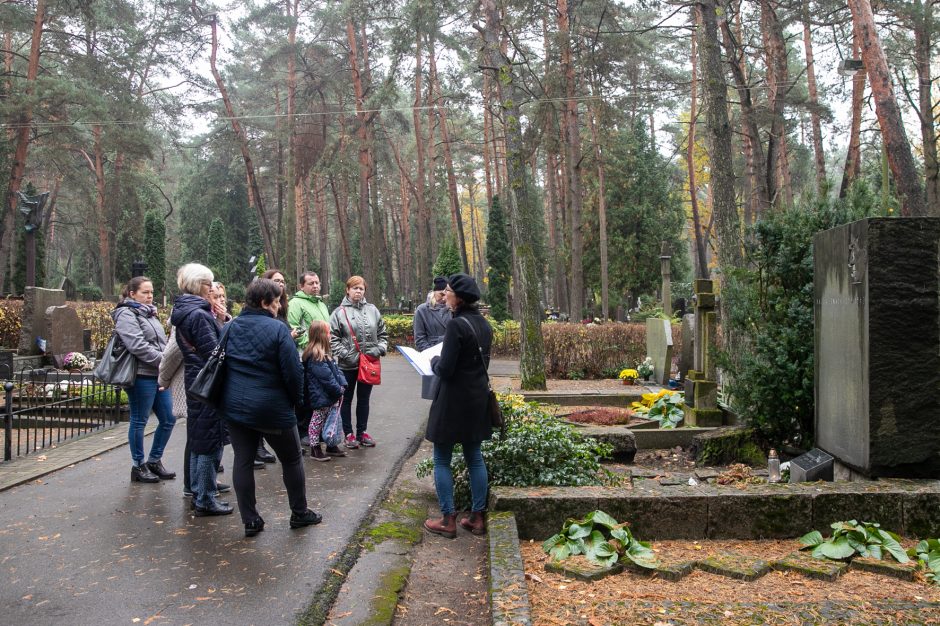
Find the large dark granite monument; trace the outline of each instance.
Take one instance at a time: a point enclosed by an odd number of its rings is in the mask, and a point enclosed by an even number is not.
[[[817,445],[850,468],[868,476],[940,476],[940,334],[940,218],[869,218],[816,234],[814,241],[815,277],[815,417]]]

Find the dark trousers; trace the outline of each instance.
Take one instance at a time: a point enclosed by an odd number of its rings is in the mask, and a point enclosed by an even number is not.
[[[308,432],[313,408],[301,405],[297,405],[295,408],[295,416],[297,420],[297,426],[299,435],[301,439],[308,436]]]
[[[358,439],[367,428],[370,406],[370,401],[373,385],[357,381],[358,369],[348,370],[342,370],[347,382],[343,403],[340,410],[344,435],[353,434],[352,418],[351,414],[353,397],[357,395],[356,412],[356,420],[355,435]]]
[[[287,491],[290,509],[295,513],[300,514],[307,510],[307,502],[305,490],[305,479],[299,438],[295,428],[288,428],[276,433],[260,431],[236,422],[228,421],[227,425],[234,453],[234,463],[232,478],[239,510],[243,523],[247,523],[261,518],[256,507],[254,463],[255,456],[263,435],[271,447],[281,464],[283,481]]]

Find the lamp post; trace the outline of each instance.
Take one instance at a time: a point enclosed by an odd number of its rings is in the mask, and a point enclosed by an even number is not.
[[[33,196],[28,196],[21,192],[17,192],[20,200],[18,208],[24,217],[25,242],[26,252],[26,278],[25,287],[35,287],[35,267],[36,263],[35,232],[40,226],[42,219],[42,212],[50,192],[46,192]]]

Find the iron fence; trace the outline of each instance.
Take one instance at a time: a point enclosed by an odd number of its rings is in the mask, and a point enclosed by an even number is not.
[[[127,420],[129,413],[126,393],[119,388],[96,380],[89,372],[76,373],[47,369],[23,369],[4,383],[5,405],[3,436],[4,461],[9,461],[15,456],[24,456]]]

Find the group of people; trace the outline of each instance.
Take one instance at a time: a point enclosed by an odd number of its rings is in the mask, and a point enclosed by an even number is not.
[[[137,379],[127,390],[130,404],[129,445],[132,459],[131,482],[152,483],[176,478],[176,473],[165,468],[162,458],[177,419],[186,416],[186,448],[184,454],[184,495],[190,495],[195,516],[231,515],[233,507],[218,496],[232,488],[217,481],[224,445],[231,444],[234,454],[233,485],[246,536],[253,536],[264,530],[264,521],[256,508],[254,470],[268,461],[280,460],[291,512],[290,528],[299,528],[319,523],[322,517],[307,506],[301,435],[308,442],[314,459],[322,460],[347,454],[336,447],[320,448],[320,430],[329,412],[341,409],[346,448],[373,447],[376,441],[366,431],[372,385],[356,382],[359,350],[379,358],[387,353],[387,334],[379,310],[365,300],[366,281],[357,275],[349,278],[343,303],[330,315],[319,296],[320,282],[315,273],[307,272],[299,278],[299,291],[288,301],[284,272],[271,269],[248,285],[242,312],[235,320],[227,312],[224,286],[215,281],[210,268],[193,262],[180,268],[176,276],[179,290],[170,318],[170,341],[156,313],[152,280],[142,276],[131,279],[122,291],[122,300],[112,312],[116,333],[137,362]],[[217,406],[211,406],[185,394],[216,349],[225,351],[223,383]],[[144,456],[144,430],[151,411],[157,415],[158,424],[147,460]],[[357,401],[355,428],[349,407]],[[274,455],[263,446],[266,440]]]
[[[326,461],[348,454],[335,445],[321,446],[321,433],[327,419],[339,412],[346,450],[377,445],[367,431],[373,385],[359,380],[360,355],[378,358],[388,353],[388,336],[380,311],[366,300],[366,282],[360,275],[348,278],[342,303],[330,314],[320,295],[320,279],[313,271],[299,277],[297,293],[288,299],[284,272],[272,268],[248,285],[243,309],[235,320],[227,312],[225,288],[203,264],[189,263],[179,268],[169,339],[156,313],[152,280],[141,276],[129,280],[113,313],[115,332],[138,362],[136,381],[127,389],[130,405],[129,447],[132,459],[131,482],[153,483],[177,477],[161,461],[177,418],[186,417],[186,443],[184,455],[184,494],[190,496],[194,516],[229,515],[234,507],[218,498],[232,488],[217,481],[224,445],[231,444],[234,454],[233,487],[247,538],[263,532],[265,523],[256,506],[254,470],[269,462],[280,461],[291,512],[290,528],[299,528],[320,523],[321,516],[308,507],[302,456],[308,446],[313,460]],[[489,386],[487,371],[493,330],[476,306],[481,294],[472,276],[437,277],[427,302],[416,309],[414,323],[416,346],[422,350],[442,342],[442,352],[431,364],[441,383],[431,406],[425,438],[434,443],[434,481],[443,518],[425,521],[427,531],[453,539],[457,526],[450,464],[455,444],[461,443],[470,476],[473,509],[459,524],[476,535],[487,532],[484,513],[489,479],[479,446],[493,434],[485,412]],[[224,381],[217,405],[211,406],[185,394],[215,350],[224,350]],[[144,429],[152,410],[159,421],[146,462],[144,454]],[[356,402],[355,425],[351,405]]]

